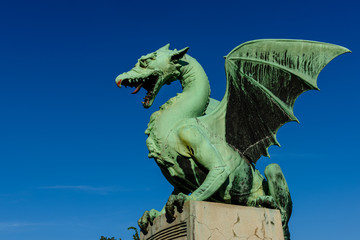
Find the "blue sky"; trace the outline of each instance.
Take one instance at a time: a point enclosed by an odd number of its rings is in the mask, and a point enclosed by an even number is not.
[[[271,162],[280,163],[290,188],[294,204],[290,227],[293,239],[357,239],[360,189],[358,173],[360,166],[358,153],[359,149],[359,62],[360,22],[358,2],[346,0],[337,3],[329,1],[192,1],[25,1],[0,2],[0,163],[0,240],[40,240],[80,239],[97,240],[102,235],[131,239],[126,227],[133,226],[144,211],[152,208],[161,209],[172,190],[152,159],[148,159],[144,133],[150,114],[181,89],[178,83],[163,88],[151,109],[143,109],[140,102],[145,94],[142,89],[138,95],[130,95],[131,89],[118,89],[114,82],[116,76],[132,67],[140,56],[153,51],[169,42],[172,48],[191,47],[188,53],[201,63],[209,76],[213,98],[221,99],[225,91],[224,56],[237,45],[250,40],[264,38],[286,38],[316,40],[345,46],[353,51],[332,61],[319,76],[318,83],[321,91],[311,91],[301,95],[295,105],[295,113],[301,124],[289,123],[279,130],[278,139],[282,147],[270,147],[271,159],[259,159],[258,166],[261,172]]]

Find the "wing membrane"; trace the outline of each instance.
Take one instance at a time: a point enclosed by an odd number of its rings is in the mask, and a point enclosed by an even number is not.
[[[278,129],[284,124],[290,121],[298,121],[293,112],[294,102],[300,94],[308,90],[317,89],[317,78],[321,70],[335,57],[350,50],[336,45],[318,42],[299,40],[257,40],[242,44],[230,52],[226,57],[225,66],[227,81],[227,88],[224,98],[217,108],[210,114],[204,117],[203,122],[212,125],[213,120],[224,127],[211,127],[219,132],[215,133],[225,138],[227,142],[241,153],[245,158],[254,163],[263,155],[268,157],[268,148],[272,145],[279,145],[276,136]]]

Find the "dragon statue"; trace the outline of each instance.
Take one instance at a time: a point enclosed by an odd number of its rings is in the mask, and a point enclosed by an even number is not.
[[[285,239],[290,239],[288,224],[292,209],[292,202],[287,183],[278,164],[271,164],[266,167],[263,177],[255,167],[257,160],[262,156],[268,156],[268,148],[272,145],[279,145],[276,136],[278,129],[284,124],[290,121],[298,121],[292,110],[296,99],[302,92],[317,88],[317,77],[322,69],[335,57],[350,51],[340,46],[319,42],[300,40],[267,39],[250,41],[236,47],[225,57],[225,67],[227,82],[226,92],[221,102],[210,98],[210,88],[207,76],[200,64],[192,57],[186,54],[189,48],[170,50],[168,44],[154,52],[141,57],[131,70],[119,75],[116,79],[117,85],[135,87],[134,93],[138,93],[142,87],[148,92],[142,103],[145,108],[150,108],[161,87],[178,79],[181,83],[183,92],[169,100],[156,112],[151,115],[147,130],[145,132],[148,136],[146,143],[149,150],[148,158],[154,158],[167,180],[173,185],[174,189],[163,209],[159,212],[153,209],[145,212],[138,222],[142,231],[146,234],[148,225],[158,216],[165,213],[173,218],[175,207],[181,208],[186,200],[204,200],[249,206],[275,208],[280,210]]]

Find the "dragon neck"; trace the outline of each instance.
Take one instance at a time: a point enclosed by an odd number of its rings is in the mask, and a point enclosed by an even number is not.
[[[160,133],[166,134],[175,126],[178,121],[185,119],[198,117],[203,115],[209,102],[210,88],[207,76],[200,64],[193,58],[187,55],[183,59],[184,63],[180,70],[180,75],[178,78],[181,83],[183,91],[175,97],[172,98],[159,108],[161,109],[154,113],[151,117],[148,128],[146,132],[150,133],[156,129],[157,135],[164,135]],[[158,128],[153,125],[162,126]]]

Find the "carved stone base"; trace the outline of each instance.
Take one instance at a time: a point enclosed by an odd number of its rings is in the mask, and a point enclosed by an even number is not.
[[[164,214],[154,220],[154,224],[148,228],[148,232],[145,236],[141,233],[140,240],[284,240],[280,212],[276,210],[261,208],[246,207],[242,206],[226,204],[198,201],[190,201],[184,204],[183,213],[177,213],[176,219],[169,224]]]

